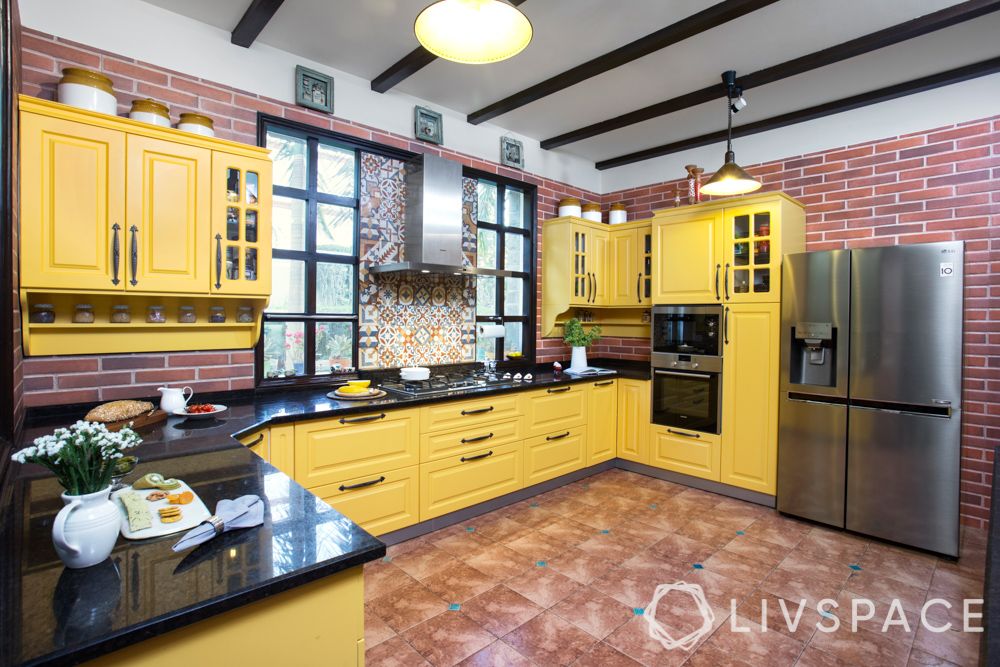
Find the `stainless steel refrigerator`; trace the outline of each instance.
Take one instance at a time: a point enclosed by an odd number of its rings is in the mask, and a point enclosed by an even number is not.
[[[783,265],[782,323],[777,506],[781,512],[943,554],[958,556],[963,320],[963,243],[948,242],[915,245],[805,253],[786,256]]]

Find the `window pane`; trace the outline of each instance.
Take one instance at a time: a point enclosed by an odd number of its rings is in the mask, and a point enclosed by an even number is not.
[[[504,348],[504,352],[505,356],[511,353],[523,353],[523,324],[520,322],[508,322],[504,324],[505,329]]]
[[[305,373],[304,364],[305,329],[303,322],[265,322],[263,335],[264,341],[264,350],[263,373],[265,378],[274,378],[299,375]]]
[[[352,324],[348,322],[322,322],[316,324],[315,374],[321,375],[353,366],[353,351],[354,345]]]
[[[273,132],[267,132],[267,146],[270,150],[273,163],[273,183],[277,186],[284,186],[302,189],[306,188],[307,168],[307,147],[306,140]]]
[[[477,182],[478,204],[478,220],[481,221],[495,224],[497,221],[497,185],[488,181],[480,180]]]
[[[515,233],[507,233],[504,238],[505,244],[505,251],[504,268],[513,271],[526,271],[524,264],[524,243],[525,237]]]
[[[504,281],[504,315],[518,316],[527,314],[524,311],[524,279],[516,278],[506,278]]]
[[[526,224],[524,210],[524,202],[525,200],[523,191],[510,187],[505,188],[504,217],[504,225],[510,227],[525,228]]]
[[[320,192],[347,197],[355,197],[355,151],[319,143],[318,148],[318,180],[317,187]]]
[[[317,213],[316,240],[317,252],[348,255],[354,255],[354,208],[325,204],[317,204]]]
[[[497,315],[496,283],[498,279],[488,276],[477,276],[477,286],[476,305],[477,315],[484,316],[488,316]]]
[[[305,311],[306,302],[305,297],[305,263],[301,261],[274,258],[272,262],[272,297],[266,312],[279,313],[300,313]]]
[[[277,196],[273,197],[272,219],[272,244],[274,249],[305,250],[305,232],[306,202],[302,200]]]
[[[483,268],[498,268],[497,262],[498,248],[498,235],[495,231],[479,228],[478,233],[477,266]]]
[[[495,359],[496,355],[496,338],[477,338],[476,345],[476,361],[483,361],[489,359]]]
[[[316,279],[317,283],[316,302],[317,313],[328,314],[352,314],[354,307],[354,266],[349,264],[321,263],[316,266]]]

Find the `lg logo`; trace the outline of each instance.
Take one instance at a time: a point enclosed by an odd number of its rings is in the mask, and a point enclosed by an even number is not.
[[[954,274],[954,263],[948,262],[940,262],[939,275],[941,277],[952,277]]]

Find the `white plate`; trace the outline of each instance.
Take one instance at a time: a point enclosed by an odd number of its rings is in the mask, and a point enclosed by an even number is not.
[[[174,411],[173,415],[192,419],[200,419],[212,417],[224,412],[228,409],[227,406],[219,404],[212,404],[215,409],[211,412],[195,413],[190,413],[186,411],[186,408]]]
[[[126,508],[119,498],[122,493],[133,490],[145,499],[151,493],[160,489],[146,489],[136,490],[129,486],[113,493],[112,498],[116,500],[122,516],[121,533],[126,539],[135,540],[159,537],[189,530],[209,518],[211,514],[205,504],[195,492],[193,502],[186,505],[177,505],[182,513],[182,519],[174,523],[164,523],[160,521],[158,510],[171,504],[165,499],[147,503],[151,513],[151,527],[134,532],[130,531]],[[166,493],[175,494],[193,490],[181,480],[181,486],[176,489],[166,491]]]

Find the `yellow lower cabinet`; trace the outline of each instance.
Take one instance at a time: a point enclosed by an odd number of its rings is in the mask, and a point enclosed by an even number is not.
[[[617,457],[644,464],[649,464],[650,405],[651,399],[651,386],[648,380],[619,379],[617,395]]]
[[[582,425],[586,422],[587,395],[586,390],[588,384],[578,383],[523,393],[521,407],[524,421],[523,436],[527,438],[559,432]]]
[[[293,478],[295,474],[295,428],[293,424],[271,426],[268,430],[268,445],[269,461],[271,465]]]
[[[487,447],[461,456],[455,456],[420,465],[420,520],[425,521],[520,489],[524,486],[523,479],[522,443],[518,442],[491,448]]]
[[[245,435],[239,436],[237,440],[255,454],[266,461],[270,462],[270,456],[268,436],[268,429],[262,429]]]
[[[519,417],[505,421],[464,427],[450,431],[422,434],[420,441],[420,461],[425,462],[456,456],[476,451],[480,451],[485,447],[499,446],[521,440]]]
[[[663,426],[652,426],[651,431],[651,448],[649,464],[663,469],[716,481],[720,480],[720,436]]]
[[[455,429],[462,427],[473,427],[481,424],[519,416],[519,397],[515,395],[493,396],[470,400],[431,405],[420,408],[421,432],[424,433]]]
[[[530,486],[574,471],[584,467],[587,453],[587,426],[580,426],[566,431],[528,439],[524,443],[524,478],[525,486]]]
[[[397,470],[344,481],[311,489],[313,493],[373,535],[378,535],[400,529],[418,522],[419,495],[418,490],[419,466],[412,466]]]
[[[587,442],[586,465],[592,465],[615,457],[618,427],[617,412],[618,393],[616,380],[600,380],[587,385]]]
[[[310,488],[418,464],[419,445],[418,413],[415,409],[371,413],[295,424],[295,480],[306,488]]]

